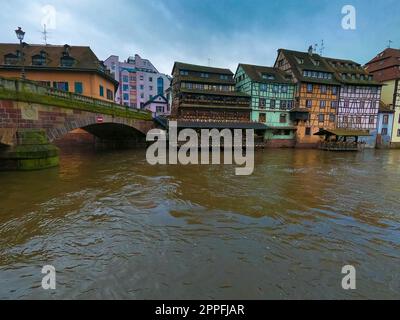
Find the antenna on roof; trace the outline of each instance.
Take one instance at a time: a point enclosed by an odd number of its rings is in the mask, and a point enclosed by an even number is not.
[[[211,58],[208,58],[208,67],[211,67]]]
[[[313,52],[316,53],[317,53],[318,44],[314,44]]]
[[[324,41],[322,38],[321,42],[319,52],[322,57],[323,55],[323,51],[324,53],[325,47]]]
[[[45,46],[46,44],[47,46],[48,32],[46,26],[46,24],[43,24],[43,29],[42,34]]]
[[[391,48],[391,44],[394,42],[392,40],[388,40],[388,48]]]

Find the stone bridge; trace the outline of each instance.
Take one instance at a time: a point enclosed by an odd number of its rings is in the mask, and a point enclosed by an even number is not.
[[[75,129],[83,129],[96,137],[103,142],[110,142],[122,144],[144,144],[146,133],[155,126],[150,112],[129,109],[117,104],[80,95],[49,88],[30,81],[15,80],[0,78],[0,170],[25,170],[46,168],[58,165],[58,149],[51,144]]]

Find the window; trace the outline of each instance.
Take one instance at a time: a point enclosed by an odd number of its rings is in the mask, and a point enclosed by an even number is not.
[[[290,100],[288,101],[287,102],[287,109],[290,110],[293,108],[293,102],[294,101]]]
[[[264,113],[260,113],[259,116],[259,122],[265,123],[266,121],[266,114]]]
[[[400,129],[398,129],[397,132],[397,136],[400,137]]]
[[[129,76],[123,76],[123,82],[129,82]]]
[[[149,90],[152,91],[153,90],[153,86],[149,86]]]
[[[319,113],[318,118],[319,123],[323,123],[325,119],[324,114],[320,114]]]
[[[331,101],[331,108],[335,108],[333,109],[337,108],[337,101]]]
[[[281,114],[280,117],[280,123],[286,123],[287,117],[287,115],[285,114]]]
[[[104,94],[104,87],[100,85],[99,88],[99,92],[100,96],[102,96],[103,98]]]
[[[16,65],[20,59],[20,55],[18,53],[17,55],[13,54],[8,54],[4,56],[4,60],[6,65]]]
[[[267,91],[267,84],[260,84],[260,91]]]
[[[387,128],[382,128],[381,133],[381,135],[385,136],[389,133],[388,132]]]
[[[389,122],[389,116],[387,115],[383,115],[383,124],[387,125]]]
[[[326,107],[326,102],[327,101],[323,100],[321,101],[320,102],[320,108],[323,109]]]
[[[113,91],[109,89],[107,89],[107,99],[112,101],[113,99]]]
[[[209,78],[209,74],[207,73],[202,73],[199,75],[203,78]]]
[[[306,127],[305,130],[305,134],[306,136],[310,136],[311,134],[311,128],[310,127]]]
[[[149,82],[153,82],[153,78],[151,77],[149,77]]]
[[[156,112],[159,113],[164,113],[164,107],[162,106],[156,106]]]
[[[223,80],[228,80],[229,79],[228,75],[220,75],[220,79]]]
[[[287,105],[287,101],[285,100],[281,100],[280,103],[280,110],[286,110]]]
[[[125,93],[123,95],[123,100],[125,101],[129,101],[129,94]]]
[[[327,92],[327,86],[325,85],[321,85],[321,93],[326,94]]]
[[[53,82],[53,87],[56,89],[64,91],[69,91],[69,83],[67,82]]]
[[[157,94],[162,95],[164,94],[164,79],[161,77],[160,76],[157,80]]]
[[[333,115],[332,112],[329,116],[329,121],[331,122],[335,122],[336,121],[336,117],[334,113]]]
[[[282,85],[281,90],[282,93],[287,93],[288,91],[288,86],[286,85]]]
[[[180,75],[184,76],[188,76],[189,72],[188,74],[188,71],[184,70],[181,70],[180,73]]]
[[[370,116],[369,119],[369,124],[374,124],[375,122],[375,117],[374,116]]]
[[[360,108],[363,109],[364,109],[365,105],[365,102],[364,101],[360,101]]]
[[[42,51],[40,51],[40,54],[36,55],[35,54],[32,58],[32,65],[39,66],[47,65],[46,64],[46,58],[47,56],[46,52]]]
[[[260,98],[259,101],[259,107],[263,109],[266,107],[266,99],[264,98]]]
[[[307,91],[308,93],[312,93],[313,91],[313,85],[311,84],[307,84]]]
[[[124,83],[123,87],[123,91],[129,91],[129,85],[125,85]]]
[[[276,101],[274,100],[270,100],[270,109],[275,109],[276,103]]]
[[[80,94],[84,93],[83,92],[83,84],[80,82],[75,82],[74,89],[75,93]]]
[[[335,87],[332,87],[332,95],[337,95],[337,87],[333,86]]]
[[[140,90],[144,90],[144,85],[140,85]]]
[[[311,108],[312,106],[312,100],[306,100],[306,106],[307,108]]]
[[[273,91],[274,93],[278,93],[279,91],[279,85],[274,85],[273,87]]]
[[[362,118],[358,116],[357,118],[356,116],[356,124],[361,124],[362,120]]]
[[[65,56],[60,58],[60,65],[63,67],[72,67],[74,65],[75,59],[69,56]]]

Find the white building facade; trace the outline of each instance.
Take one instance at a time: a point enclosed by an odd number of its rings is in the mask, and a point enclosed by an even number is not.
[[[114,77],[120,84],[115,96],[115,101],[119,104],[138,109],[143,109],[146,103],[154,97],[158,95],[165,96],[171,82],[171,78],[167,75],[160,73],[149,60],[143,59],[137,54],[133,57],[129,57],[126,61],[122,62],[119,61],[119,57],[114,55],[109,57],[104,63],[111,71]]]

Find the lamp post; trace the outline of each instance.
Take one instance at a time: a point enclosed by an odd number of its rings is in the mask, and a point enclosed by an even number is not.
[[[24,51],[23,53],[24,45],[23,41],[25,34],[25,32],[20,28],[22,27],[18,27],[17,31],[16,29],[15,32],[17,37],[20,42],[21,50],[21,58],[22,62],[21,77],[24,81],[26,77],[25,74],[25,69],[24,62],[25,64],[24,55]]]

